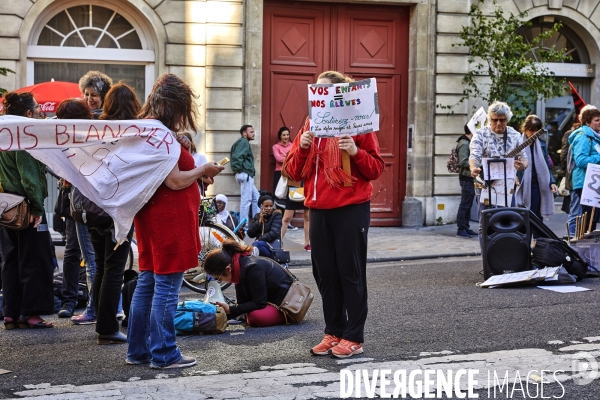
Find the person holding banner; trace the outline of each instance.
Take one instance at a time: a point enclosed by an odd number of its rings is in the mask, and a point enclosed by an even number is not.
[[[198,265],[198,254],[201,250],[198,215],[200,204],[200,195],[195,181],[204,176],[214,177],[225,168],[212,162],[196,168],[190,152],[182,149],[177,163],[154,194],[136,215],[134,221],[138,244],[140,273],[130,308],[127,359],[127,364],[147,364],[156,369],[184,368],[196,365],[196,359],[182,355],[176,343],[174,320],[180,289],[185,271]],[[189,129],[197,132],[197,108],[192,100],[196,97],[189,86],[174,74],[163,74],[157,79],[139,116],[142,119],[157,119],[174,133]],[[173,147],[178,144],[173,137]]]
[[[568,142],[571,147],[571,151],[575,167],[572,172],[572,184],[573,190],[576,194],[578,199],[581,199],[587,168],[588,164],[600,164],[600,109],[592,108],[583,112],[581,116],[582,126],[573,132],[569,137]],[[581,216],[587,212],[588,218],[592,216],[592,207],[581,204]],[[591,227],[591,231],[595,230],[600,212],[594,212]],[[584,226],[586,232],[589,226]]]
[[[45,172],[45,165],[33,158],[26,150],[0,152],[0,180],[4,192],[26,197],[29,203],[30,213],[29,226],[21,230],[0,226],[0,251],[3,297],[4,326],[6,330],[18,328],[52,328],[53,324],[42,319],[39,315],[50,315],[54,313],[53,281],[54,265],[52,255],[52,244],[44,208],[44,199],[48,196]],[[40,118],[40,106],[30,92],[21,93],[9,92],[4,95],[3,104],[5,113],[9,115],[33,118]]]
[[[558,189],[548,161],[548,148],[545,141],[539,138],[524,149],[531,167],[517,173],[521,183],[516,193],[516,204],[523,204],[533,212],[540,220],[549,219],[554,213],[554,193],[557,193]],[[535,115],[528,115],[520,128],[523,133],[523,141],[526,140],[544,127],[543,123],[540,118]]]
[[[313,273],[323,300],[323,310],[325,322],[325,335],[322,341],[311,349],[313,355],[326,355],[330,352],[338,358],[348,357],[363,353],[364,327],[368,311],[366,271],[367,249],[367,237],[370,224],[370,200],[373,189],[371,181],[379,178],[384,170],[384,165],[375,131],[355,136],[345,135],[338,137],[316,137],[315,132],[310,131],[310,122],[308,119],[294,141],[285,169],[291,179],[305,182],[305,204],[310,210],[310,238]],[[316,84],[337,84],[354,82],[350,78],[336,71],[327,71],[320,74]],[[349,154],[349,173],[341,168],[342,150]]]

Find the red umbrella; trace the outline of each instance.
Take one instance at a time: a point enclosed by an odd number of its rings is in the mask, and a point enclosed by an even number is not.
[[[40,105],[40,111],[53,113],[62,101],[69,98],[81,98],[81,92],[77,83],[58,81],[53,80],[49,82],[45,82],[21,88],[15,91],[18,93],[31,92],[35,99]],[[4,109],[0,102],[0,112]]]

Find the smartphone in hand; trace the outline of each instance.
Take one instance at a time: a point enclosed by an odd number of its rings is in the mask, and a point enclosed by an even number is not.
[[[218,165],[223,166],[227,164],[228,162],[229,164],[230,159],[228,157],[224,157],[223,159],[218,162]]]

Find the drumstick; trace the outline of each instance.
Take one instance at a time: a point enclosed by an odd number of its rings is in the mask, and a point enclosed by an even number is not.
[[[568,243],[570,244],[570,237],[569,226],[568,222],[566,222],[567,238]]]
[[[579,239],[580,225],[580,216],[577,216],[576,219],[575,237],[575,240],[577,240]]]
[[[581,235],[582,239],[585,233],[585,229],[587,222],[587,212],[585,212],[582,217],[581,231]]]
[[[591,232],[593,219],[594,217],[595,207],[592,207],[591,215],[588,228],[588,233],[590,233]]]

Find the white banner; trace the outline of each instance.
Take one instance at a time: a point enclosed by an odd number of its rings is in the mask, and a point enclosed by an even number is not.
[[[593,207],[600,207],[600,165],[594,164],[588,164],[581,196],[580,204]]]
[[[353,136],[368,133],[379,130],[379,111],[376,78],[371,78],[355,82],[338,84],[312,84],[308,86],[310,129],[318,137],[334,137],[347,134]]]
[[[1,116],[0,121],[0,151],[26,150],[34,157],[48,166],[57,174],[73,184],[87,197],[107,212],[115,222],[115,234],[117,241],[124,239],[129,231],[135,215],[151,197],[178,161],[181,147],[170,130],[157,120],[129,120],[125,121],[45,119],[41,120],[11,116]]]

